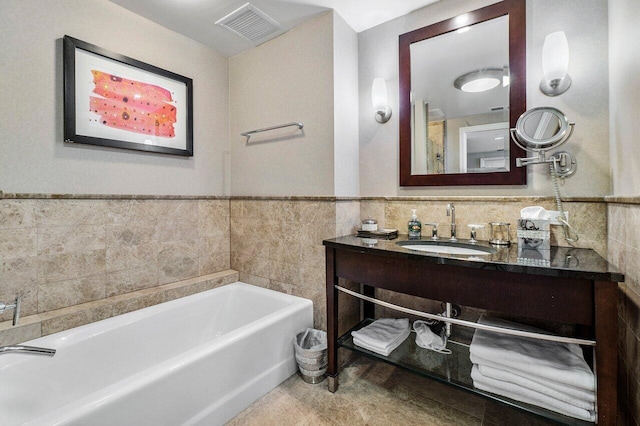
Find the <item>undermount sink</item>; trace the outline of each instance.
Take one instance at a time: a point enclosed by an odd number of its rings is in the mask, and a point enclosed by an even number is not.
[[[492,247],[476,246],[469,243],[446,241],[413,240],[412,240],[407,241],[399,241],[396,244],[404,248],[412,250],[441,254],[477,256],[483,256],[493,254],[498,251]]]

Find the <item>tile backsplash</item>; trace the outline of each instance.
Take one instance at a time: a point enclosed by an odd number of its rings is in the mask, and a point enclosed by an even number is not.
[[[190,200],[82,199],[1,199],[0,207],[0,300],[11,300],[18,294],[22,295],[22,317],[33,315],[116,296],[229,269],[230,240],[229,235],[229,200],[207,199]],[[7,311],[0,319],[8,321],[13,313]]]

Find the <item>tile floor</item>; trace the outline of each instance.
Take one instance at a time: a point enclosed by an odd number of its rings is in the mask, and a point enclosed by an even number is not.
[[[227,424],[231,426],[302,425],[385,425],[400,425],[404,426],[419,425],[482,425],[501,426],[546,425],[551,424],[545,420],[434,381],[420,377],[390,365],[356,354],[341,370],[339,390],[334,394],[328,392],[326,381],[316,385],[307,384],[297,375],[292,376],[275,389],[256,402]]]

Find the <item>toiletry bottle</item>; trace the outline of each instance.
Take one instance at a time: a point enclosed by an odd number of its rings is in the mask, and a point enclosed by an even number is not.
[[[408,233],[409,239],[419,239],[421,236],[421,222],[417,219],[416,210],[417,209],[412,209],[412,214],[411,219],[408,223]]]

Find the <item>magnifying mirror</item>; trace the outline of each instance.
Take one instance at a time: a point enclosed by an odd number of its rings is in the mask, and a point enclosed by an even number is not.
[[[556,108],[550,107],[538,107],[529,110],[522,114],[516,122],[516,127],[510,130],[511,137],[516,144],[524,150],[536,153],[536,157],[516,158],[516,166],[520,167],[532,164],[553,163],[558,177],[567,177],[575,172],[576,161],[570,153],[563,151],[555,153],[547,160],[546,155],[547,151],[558,148],[570,138],[573,132],[575,123],[569,122],[566,116]]]

